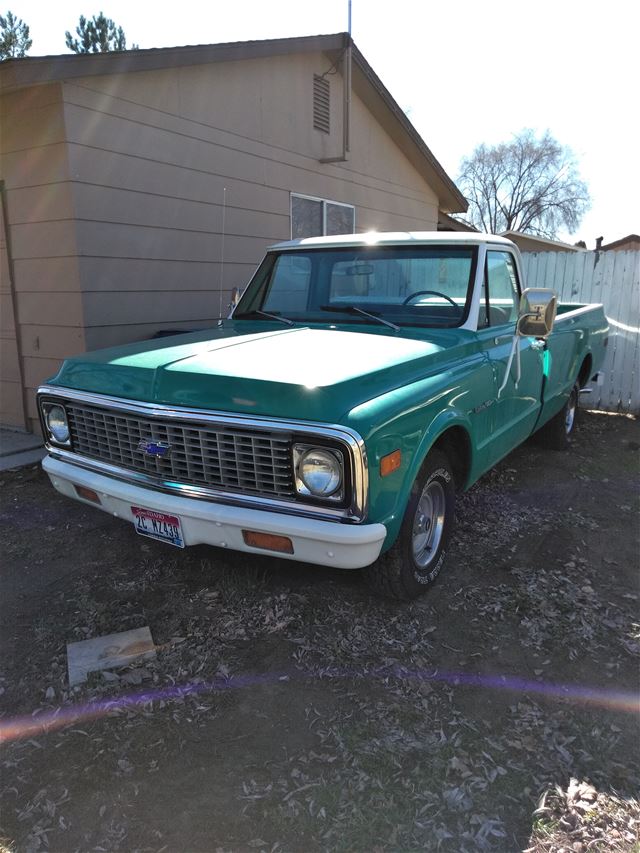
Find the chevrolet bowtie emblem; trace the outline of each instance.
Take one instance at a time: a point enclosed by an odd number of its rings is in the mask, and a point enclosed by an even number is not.
[[[150,456],[158,458],[165,458],[169,457],[171,450],[171,445],[161,441],[155,442],[151,440],[141,439],[138,444],[138,450],[143,452]]]

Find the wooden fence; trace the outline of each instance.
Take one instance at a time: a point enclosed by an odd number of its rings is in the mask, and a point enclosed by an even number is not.
[[[604,373],[602,384],[593,386],[593,393],[583,402],[587,407],[610,411],[640,413],[640,251],[569,252],[522,253],[526,286],[550,287],[557,291],[561,302],[602,303],[610,325],[609,340],[605,362],[602,369]]]

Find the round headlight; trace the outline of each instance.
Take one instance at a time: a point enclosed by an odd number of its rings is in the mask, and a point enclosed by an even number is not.
[[[60,405],[54,405],[49,408],[46,414],[46,424],[52,436],[57,442],[64,443],[68,441],[70,434],[65,411]]]
[[[298,476],[311,494],[320,497],[328,497],[334,494],[340,486],[342,481],[342,472],[340,462],[333,453],[320,449],[313,449],[306,452],[300,460],[298,468]]]

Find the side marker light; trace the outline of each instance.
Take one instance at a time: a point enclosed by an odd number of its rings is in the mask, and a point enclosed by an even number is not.
[[[380,473],[381,477],[386,477],[401,467],[401,450],[397,450],[381,458],[380,463]]]

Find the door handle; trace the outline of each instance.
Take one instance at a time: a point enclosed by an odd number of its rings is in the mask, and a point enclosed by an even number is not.
[[[497,345],[502,341],[506,340],[510,340],[514,337],[513,333],[510,334],[505,334],[498,336],[497,335],[494,339],[494,344]]]

